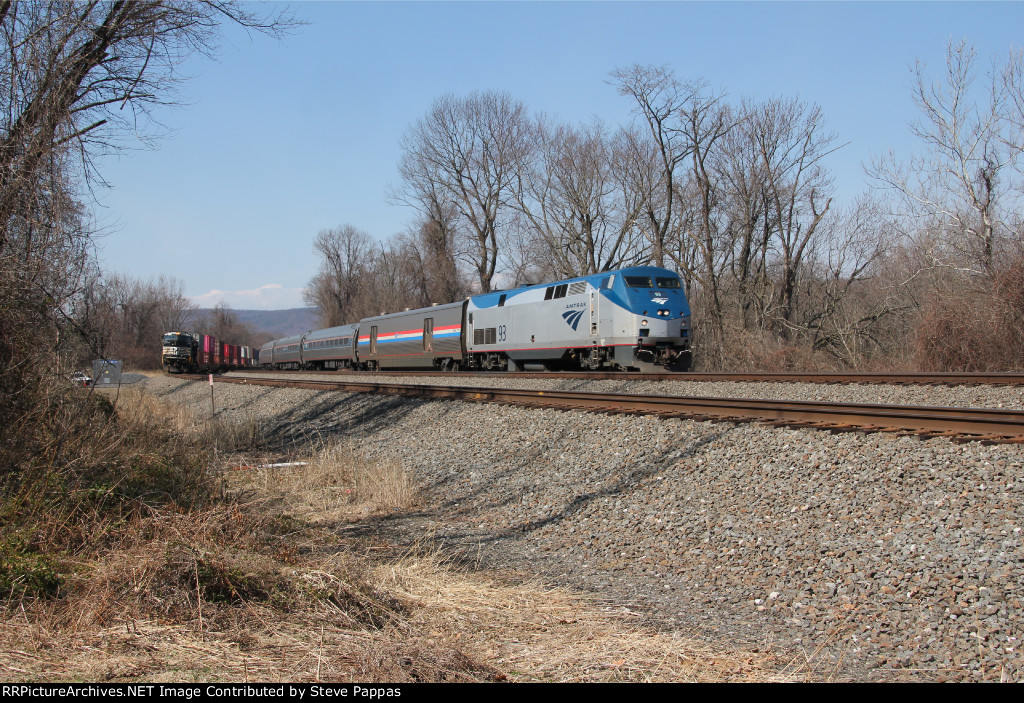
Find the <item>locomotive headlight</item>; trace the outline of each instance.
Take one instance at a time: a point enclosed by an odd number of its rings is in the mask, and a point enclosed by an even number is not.
[[[645,327],[648,325],[648,320],[643,318],[640,324]]]
[[[657,315],[661,317],[669,317],[670,313],[671,312],[667,309],[660,309],[657,311]]]

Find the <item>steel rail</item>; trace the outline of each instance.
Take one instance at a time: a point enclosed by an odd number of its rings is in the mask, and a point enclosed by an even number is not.
[[[589,380],[631,380],[695,382],[787,382],[847,384],[978,385],[1024,385],[1024,374],[1011,372],[964,373],[902,373],[848,372],[828,373],[806,372],[778,373],[738,373],[726,372],[704,373],[682,372],[646,373],[632,372],[591,372],[587,371],[565,372],[515,372],[511,373],[470,371],[449,372],[431,371],[398,371],[373,371],[373,375],[400,377],[489,378],[567,378]],[[346,370],[336,371],[274,371],[263,369],[238,369],[238,373],[318,373],[334,377],[347,376],[360,377],[371,372]]]
[[[921,437],[942,436],[965,441],[978,439],[988,442],[1024,442],[1024,412],[981,408],[962,408],[725,398],[666,395],[643,395],[551,390],[534,390],[380,383],[360,381],[233,377],[215,377],[216,382],[333,391],[384,394],[512,404],[568,410],[583,410],[610,413],[651,414],[659,416],[735,422],[762,422],[780,425],[842,431],[897,432],[913,434]],[[183,376],[193,380],[206,380],[206,375]]]

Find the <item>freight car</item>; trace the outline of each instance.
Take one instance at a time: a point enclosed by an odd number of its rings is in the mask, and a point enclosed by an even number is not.
[[[260,366],[273,369],[298,368],[312,369],[350,368],[371,370],[433,368],[444,370],[469,369],[506,370],[560,369],[687,370],[690,363],[690,309],[678,275],[661,267],[634,267],[550,283],[477,295],[455,303],[366,318],[354,324],[311,332],[270,342],[260,350]]]

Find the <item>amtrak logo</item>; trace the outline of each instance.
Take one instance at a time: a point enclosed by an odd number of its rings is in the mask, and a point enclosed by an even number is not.
[[[584,310],[569,310],[562,314],[562,316],[565,320],[572,328],[574,331],[577,330],[578,324],[584,313]]]

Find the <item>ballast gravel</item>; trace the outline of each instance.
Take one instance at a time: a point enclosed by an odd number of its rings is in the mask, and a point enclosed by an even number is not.
[[[392,517],[379,525],[395,539],[413,541],[428,535],[493,567],[540,575],[549,581],[582,589],[690,635],[772,649],[809,678],[839,680],[1024,680],[1020,648],[1024,630],[1024,448],[1020,445],[983,445],[877,434],[845,433],[509,407],[448,401],[217,384],[217,412],[255,419],[279,446],[306,446],[311,438],[346,441],[367,457],[400,458],[421,486],[421,508],[416,515]],[[1020,390],[985,396],[996,388],[921,388],[917,404],[968,405],[997,398],[1008,407],[1020,407]],[[209,386],[161,376],[147,381],[151,393],[210,412]],[[890,394],[890,386],[839,386],[836,394],[857,392]],[[799,397],[801,384],[769,384],[779,392]]]

